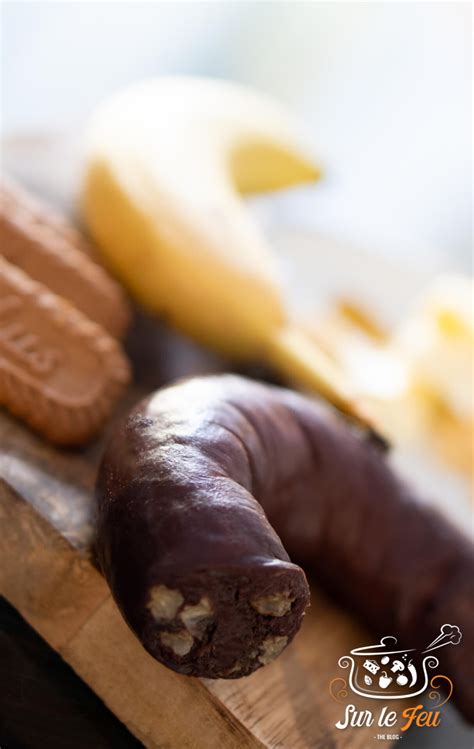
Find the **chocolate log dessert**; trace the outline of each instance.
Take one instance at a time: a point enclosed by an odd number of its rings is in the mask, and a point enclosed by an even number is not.
[[[458,706],[470,720],[474,719],[474,689],[467,656],[474,646],[474,606],[470,588],[474,573],[474,559],[468,540],[419,499],[394,473],[383,450],[326,405],[291,391],[230,375],[194,378],[163,389],[137,405],[113,435],[100,468],[97,485],[98,511],[97,550],[100,564],[127,622],[152,656],[178,672],[197,676],[233,678],[246,675],[277,657],[297,632],[310,597],[305,575],[297,563],[355,613],[377,634],[396,633],[402,643],[413,645],[429,642],[445,621],[454,621],[464,633],[460,647],[444,649],[443,664],[453,679]]]

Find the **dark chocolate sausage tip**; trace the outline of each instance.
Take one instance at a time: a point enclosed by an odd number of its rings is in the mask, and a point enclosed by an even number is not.
[[[234,678],[246,675],[276,658],[297,633],[310,597],[303,569],[292,563],[252,492],[255,488],[254,459],[241,438],[252,428],[238,409],[229,403],[222,412],[211,405],[214,389],[212,379],[201,379],[198,393],[190,382],[162,391],[137,407],[113,438],[102,463],[98,481],[99,512],[97,549],[101,564],[125,618],[150,654],[176,671],[196,676]],[[225,378],[214,383],[246,382],[238,378]]]
[[[246,675],[277,657],[297,632],[310,597],[303,570],[289,560],[288,553],[378,635],[396,634],[401,646],[424,649],[445,621],[459,625],[463,635],[460,645],[442,650],[443,670],[455,684],[454,698],[469,721],[474,719],[474,688],[469,659],[474,648],[473,552],[467,539],[417,497],[392,471],[384,451],[327,406],[294,392],[229,375],[190,379],[162,390],[139,404],[113,435],[102,462],[97,483],[98,513],[97,550],[100,564],[126,620],[152,655],[176,671],[199,676],[233,678]]]
[[[309,597],[306,580],[301,569],[292,564],[257,560],[247,567],[244,563],[239,567],[218,569],[206,568],[173,573],[167,576],[167,584],[161,582],[148,588],[148,599],[145,605],[149,615],[144,617],[139,637],[147,649],[153,656],[173,669],[182,673],[213,678],[235,678],[246,675],[277,657],[291,640],[299,628]]]

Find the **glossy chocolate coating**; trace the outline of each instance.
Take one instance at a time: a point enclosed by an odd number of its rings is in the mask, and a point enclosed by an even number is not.
[[[407,647],[426,647],[445,620],[458,625],[464,634],[461,645],[441,650],[443,670],[454,680],[457,702],[467,717],[473,719],[474,697],[468,658],[474,644],[474,610],[468,582],[474,578],[474,558],[468,541],[435,512],[419,501],[391,469],[385,452],[325,405],[294,392],[229,375],[193,378],[160,391],[137,406],[111,439],[98,476],[98,555],[104,572],[125,618],[151,654],[174,670],[195,675],[235,677],[247,674],[262,665],[295,635],[309,599],[303,571],[290,561],[287,552],[346,606],[352,608],[376,635],[395,634]],[[152,614],[152,592],[179,591],[175,616],[167,619]],[[204,618],[202,637],[189,639],[182,622],[185,606],[199,606]],[[287,612],[280,615],[261,614],[254,606],[260,601],[292,601]],[[186,653],[177,655],[168,645],[178,642],[177,649]],[[184,633],[182,640],[169,639],[168,634]],[[275,647],[262,646],[270,639]]]

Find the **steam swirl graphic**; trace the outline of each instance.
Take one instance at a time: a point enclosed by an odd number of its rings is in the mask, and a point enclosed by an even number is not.
[[[450,699],[452,695],[453,691],[453,683],[447,676],[440,674],[433,676],[430,682],[432,689],[428,694],[428,698],[431,700],[441,700],[440,692],[438,691],[439,687],[439,681],[444,681],[448,683],[449,687],[448,694],[443,701],[436,704],[432,707],[438,708],[442,706],[447,703]]]
[[[338,660],[338,665],[342,668],[346,669],[350,667],[350,666],[354,664],[354,660],[352,657],[348,656],[343,656]]]
[[[439,664],[439,659],[434,656],[428,656],[430,657],[426,657],[424,662],[425,662],[427,668],[431,668],[429,669],[436,668]]]
[[[329,687],[329,693],[333,700],[343,705],[343,700],[348,697],[347,684],[346,680],[341,677],[336,677],[330,682]],[[336,689],[336,683],[341,683],[340,687]]]

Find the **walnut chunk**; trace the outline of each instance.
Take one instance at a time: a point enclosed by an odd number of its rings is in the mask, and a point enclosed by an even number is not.
[[[194,638],[188,632],[184,631],[172,632],[164,631],[159,634],[161,643],[166,647],[171,649],[177,656],[183,656],[189,653],[194,643]]]
[[[268,595],[252,600],[251,605],[259,614],[269,616],[281,617],[285,615],[290,611],[292,603],[295,599],[291,597],[289,592],[282,592]]]
[[[186,605],[183,609],[179,616],[188,632],[199,639],[201,639],[212,619],[213,610],[210,602],[207,597],[203,597],[196,605]]]
[[[260,654],[258,659],[264,666],[276,658],[282,651],[285,647],[288,641],[288,636],[273,636],[265,639],[260,645]]]
[[[148,608],[156,620],[170,620],[174,618],[178,610],[185,600],[179,590],[170,589],[164,585],[158,585],[150,589],[150,598],[147,604]]]

